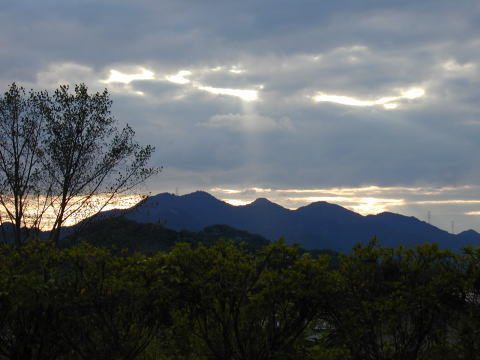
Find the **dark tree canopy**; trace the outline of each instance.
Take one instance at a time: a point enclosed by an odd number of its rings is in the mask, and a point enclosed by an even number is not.
[[[356,247],[352,254],[340,256],[338,266],[332,268],[327,257],[314,258],[300,252],[297,247],[274,243],[255,253],[247,252],[244,247],[222,240],[210,246],[179,244],[171,250],[150,256],[98,249],[86,244],[65,249],[43,242],[30,242],[24,246],[0,246],[0,359],[40,359],[56,360],[77,359],[254,360],[479,360],[480,306],[479,297],[480,249],[468,249],[461,255],[439,250],[435,245],[424,245],[413,249],[368,247]]]

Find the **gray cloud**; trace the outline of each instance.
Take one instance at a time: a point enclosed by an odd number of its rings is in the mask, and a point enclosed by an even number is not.
[[[478,107],[480,71],[480,36],[478,18],[480,7],[476,1],[340,1],[334,2],[269,0],[265,1],[119,1],[115,0],[71,2],[53,0],[25,1],[0,3],[0,87],[16,81],[28,87],[52,89],[61,83],[86,82],[93,91],[108,87],[114,100],[113,111],[121,124],[129,123],[136,129],[139,140],[157,146],[154,163],[166,165],[165,173],[149,185],[152,191],[236,186],[243,187],[304,188],[336,186],[356,187],[366,185],[395,186],[455,186],[479,184],[480,112]],[[127,76],[124,81],[106,82],[113,70]],[[402,95],[415,88],[425,90],[424,96],[409,98]],[[183,81],[173,82],[167,78],[183,71],[190,71]],[[257,101],[243,101],[241,91],[256,92]],[[314,97],[320,93],[328,97],[329,101],[315,102]],[[150,78],[127,77],[150,71]],[[388,110],[382,102],[384,98],[394,98]]]
[[[293,131],[291,121],[286,117],[277,120],[256,114],[234,114],[230,113],[228,114],[220,114],[212,116],[207,122],[199,125],[214,128],[226,128],[235,131],[260,132],[279,130]]]

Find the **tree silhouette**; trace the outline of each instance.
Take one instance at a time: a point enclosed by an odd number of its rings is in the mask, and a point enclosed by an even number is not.
[[[45,151],[42,160],[47,173],[53,187],[52,192],[54,197],[55,221],[51,230],[51,237],[54,242],[58,242],[61,228],[65,220],[86,209],[99,194],[108,194],[95,211],[100,211],[117,195],[131,189],[159,171],[159,168],[146,166],[154,150],[150,145],[142,147],[134,139],[134,131],[128,125],[120,131],[116,128],[116,121],[111,115],[110,109],[112,104],[107,89],[101,93],[89,94],[86,84],[75,85],[73,94],[69,92],[69,86],[61,86],[49,99],[45,133]]]
[[[41,153],[40,144],[42,137],[42,129],[45,123],[45,113],[42,105],[48,97],[47,92],[35,92],[31,91],[27,94],[24,88],[19,87],[14,82],[0,99],[0,205],[6,218],[1,220],[2,225],[6,220],[13,224],[13,237],[16,244],[20,244],[22,240],[22,228],[27,226],[26,218],[29,218],[29,224],[33,227],[37,226],[48,203],[39,201],[40,193],[48,194],[48,190],[42,187],[42,183],[40,157]]]
[[[27,97],[24,89],[12,84],[9,90],[0,101],[0,170],[1,181],[0,202],[9,219],[15,226],[15,243],[22,243],[22,226],[39,226],[46,209],[54,212],[54,219],[49,238],[57,245],[64,222],[78,214],[94,215],[104,209],[116,196],[133,188],[159,172],[161,168],[147,166],[155,147],[141,146],[135,141],[133,129],[128,125],[119,131],[115,118],[111,114],[112,101],[107,90],[90,94],[85,84],[75,85],[71,93],[68,85],[61,86],[52,94],[30,91]],[[27,203],[35,214],[33,221],[27,221]]]

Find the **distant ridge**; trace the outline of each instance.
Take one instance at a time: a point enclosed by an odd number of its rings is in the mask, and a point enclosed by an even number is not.
[[[205,227],[217,224],[224,224],[235,228],[262,235],[272,241],[285,236],[287,243],[298,243],[306,249],[325,248],[343,252],[349,252],[353,245],[359,242],[366,243],[373,237],[377,237],[381,245],[390,246],[406,245],[411,246],[427,242],[438,243],[441,247],[457,250],[466,245],[480,245],[480,234],[473,230],[468,230],[456,235],[449,233],[416,218],[388,212],[375,215],[364,216],[337,205],[326,202],[315,202],[294,210],[287,209],[264,198],[260,198],[249,204],[241,206],[233,206],[216,198],[207,192],[197,191],[190,194],[179,196],[168,193],[162,193],[148,198],[140,204],[124,212],[126,217],[139,223],[160,223],[169,228],[176,230],[200,231]]]

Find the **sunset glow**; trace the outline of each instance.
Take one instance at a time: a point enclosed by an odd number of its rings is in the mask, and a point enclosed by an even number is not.
[[[97,213],[102,207],[102,211],[108,211],[114,209],[128,209],[144,199],[144,196],[140,195],[120,195],[116,197],[107,205],[103,206],[108,199],[108,195],[98,195],[92,199],[87,206],[80,207],[84,199],[83,197],[76,197],[72,198],[70,206],[66,210],[66,219],[63,226],[71,226]],[[51,207],[44,212],[40,228],[43,230],[50,230],[55,220],[55,209]],[[35,218],[37,209],[32,207],[27,210],[25,217],[28,225],[31,225],[30,222]],[[3,209],[1,214],[2,219],[8,219]],[[41,199],[40,202],[45,201]]]

